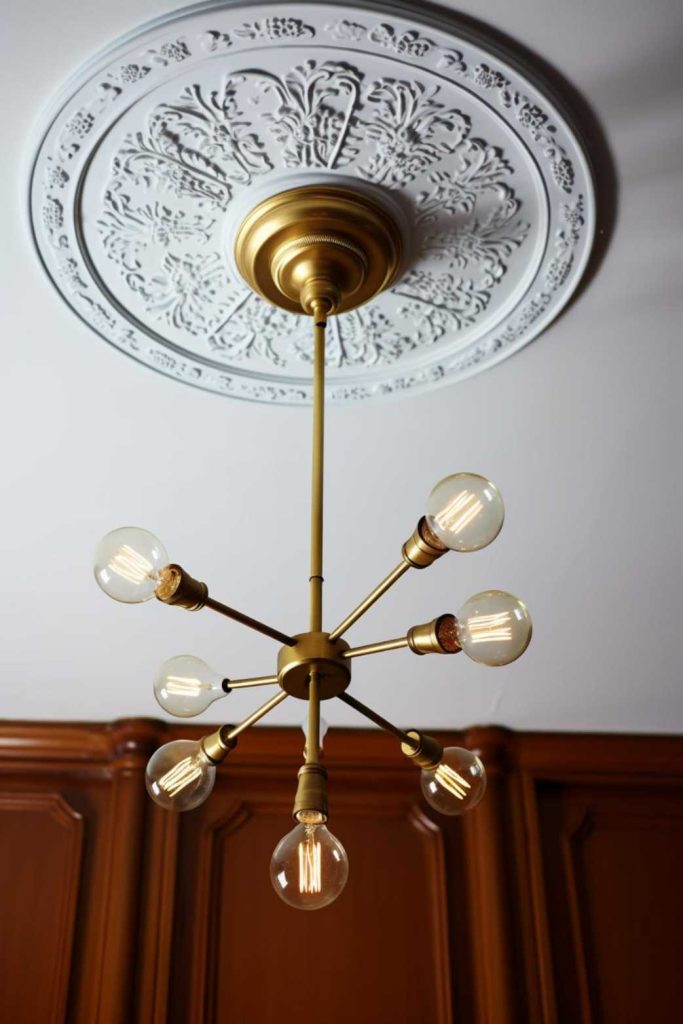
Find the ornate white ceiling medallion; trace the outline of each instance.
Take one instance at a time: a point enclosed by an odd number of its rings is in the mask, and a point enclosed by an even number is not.
[[[96,59],[72,82],[42,140],[31,182],[31,210],[36,242],[50,277],[77,314],[116,347],[170,377],[235,398],[301,404],[309,401],[311,346],[307,321],[271,306],[248,289],[233,266],[232,241],[241,215],[262,197],[307,182],[351,180],[389,193],[412,226],[404,270],[392,288],[367,305],[332,320],[328,348],[329,398],[344,401],[419,390],[461,379],[504,358],[528,342],[553,320],[575,290],[589,255],[594,229],[593,186],[585,154],[561,113],[531,79],[456,25],[396,4],[204,4],[143,28]]]

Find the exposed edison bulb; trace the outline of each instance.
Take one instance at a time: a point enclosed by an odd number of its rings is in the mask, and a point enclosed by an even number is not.
[[[428,804],[440,813],[448,815],[462,815],[478,804],[486,791],[486,774],[484,766],[480,758],[467,749],[455,747],[444,748],[443,756],[436,769],[421,771],[421,789]]]
[[[226,695],[226,691],[223,686],[223,677],[212,669],[202,659],[188,655],[179,655],[168,660],[161,666],[154,683],[154,694],[160,706],[171,715],[184,718],[196,716],[206,709],[214,701]]]
[[[432,490],[427,500],[426,515],[428,525],[444,545],[455,551],[465,552],[478,550],[490,544],[497,536],[503,525],[505,511],[502,497],[496,486],[492,482],[477,474],[457,473],[442,480]]]
[[[95,551],[94,564],[95,577],[100,588],[109,596],[118,601],[126,603],[141,603],[152,598],[160,580],[160,571],[169,564],[169,557],[161,541],[151,533],[143,529],[134,527],[123,527],[110,532],[99,543]]]
[[[216,766],[206,755],[199,742],[181,739],[165,744],[154,753],[147,765],[145,781],[148,793],[156,803],[165,808],[177,811],[189,810],[204,802],[213,789],[216,773]]]
[[[522,655],[528,646],[532,635],[532,621],[527,607],[520,599],[504,591],[490,590],[476,594],[469,598],[457,613],[457,640],[463,650],[472,660],[491,666],[501,666],[511,663]]]
[[[302,821],[279,842],[271,858],[270,875],[274,889],[283,901],[296,909],[315,910],[329,905],[340,895],[347,882],[349,870],[348,858],[342,844],[329,831],[322,820]]]

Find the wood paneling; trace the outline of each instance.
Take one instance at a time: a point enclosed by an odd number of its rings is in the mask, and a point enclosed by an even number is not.
[[[56,792],[0,792],[0,986],[4,1007],[13,1007],[11,1019],[15,1024],[62,1022],[65,1013],[72,956],[74,923],[78,898],[83,842],[83,822],[81,816]]]
[[[312,1024],[432,1024],[626,1024],[677,1019],[681,993],[679,925],[683,917],[683,892],[677,877],[683,857],[683,738],[522,735],[492,728],[439,738],[479,750],[490,772],[487,799],[463,820],[435,816],[420,802],[417,775],[392,738],[373,731],[332,731],[325,740],[332,812],[330,827],[349,851],[352,874],[339,902],[315,914],[296,912],[278,901],[270,886],[267,863],[278,839],[288,830],[302,735],[296,730],[253,729],[219,772],[213,796],[203,807],[179,817],[152,806],[143,790],[144,765],[153,748],[173,737],[201,735],[208,727],[170,727],[147,719],[104,725],[0,723],[0,1019],[19,1024],[231,1024],[248,1020],[269,1024],[305,1019]]]
[[[564,1024],[623,1024],[627,1021],[665,1020],[682,995],[680,927],[683,915],[683,887],[679,878],[683,859],[683,788],[664,793],[626,786],[544,784],[538,788],[538,803],[545,874],[545,895],[548,915],[552,923],[550,942],[556,982],[558,1020]]]

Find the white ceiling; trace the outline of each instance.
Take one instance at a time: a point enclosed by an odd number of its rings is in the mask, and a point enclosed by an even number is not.
[[[482,472],[496,482],[505,496],[508,520],[495,545],[474,555],[450,555],[425,572],[413,572],[348,635],[356,644],[397,635],[487,587],[507,588],[526,598],[535,620],[534,641],[523,659],[508,668],[487,670],[460,658],[423,658],[401,651],[357,663],[352,691],[404,726],[456,727],[493,722],[521,729],[683,731],[680,618],[683,405],[680,401],[683,226],[683,76],[680,65],[683,7],[677,0],[519,0],[466,0],[457,9],[495,26],[543,57],[583,92],[602,126],[616,166],[619,193],[615,228],[606,256],[586,291],[550,330],[511,359],[455,387],[395,402],[330,409],[328,419],[326,618],[332,626],[395,564],[434,481],[460,468]],[[106,600],[93,581],[90,562],[96,540],[113,526],[137,523],[159,534],[174,559],[208,582],[215,596],[292,633],[305,627],[308,547],[309,413],[304,410],[232,402],[171,381],[121,356],[80,323],[51,288],[32,249],[25,210],[28,173],[41,112],[71,72],[106,43],[176,5],[142,0],[95,5],[80,0],[26,0],[3,7],[2,62],[3,73],[2,326],[2,671],[0,714],[9,717],[91,719],[160,714],[150,688],[157,664],[175,653],[195,653],[231,676],[270,673],[277,645],[207,612],[191,615],[156,603],[131,608]],[[235,692],[223,706],[231,721],[246,715],[265,693]],[[269,718],[272,724],[300,723],[304,706],[290,699]],[[350,709],[331,701],[323,711],[330,724],[362,724]]]

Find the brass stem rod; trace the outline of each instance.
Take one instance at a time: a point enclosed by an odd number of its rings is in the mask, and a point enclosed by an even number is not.
[[[323,502],[324,466],[325,345],[326,313],[323,303],[313,303],[314,335],[313,423],[312,454],[311,527],[310,590],[310,631],[319,633],[322,629],[323,551]]]
[[[236,680],[224,679],[224,685],[228,690],[277,684],[279,680],[277,676],[270,676],[266,677],[250,677]]]
[[[374,589],[336,628],[330,635],[330,640],[334,641],[343,635],[350,626],[354,623],[411,567],[410,563],[404,560],[396,566],[388,576],[377,585]]]
[[[280,691],[273,697],[240,723],[226,731],[221,730],[221,737],[224,743],[228,743],[236,738],[243,732],[258,721],[289,696],[285,691]]]
[[[411,734],[400,729],[371,709],[345,692],[338,695],[338,698],[380,727],[386,730],[408,745],[412,747],[416,746],[416,740]]]
[[[294,646],[296,642],[295,639],[247,615],[221,603],[210,597],[207,597],[204,606],[213,610],[250,628],[274,639],[287,646]]]
[[[308,705],[308,716],[305,760],[306,764],[318,764],[320,755],[320,706],[319,673],[317,667],[312,667],[310,673]]]
[[[409,642],[407,636],[394,639],[370,644],[347,650],[342,652],[341,657],[345,659],[374,654],[392,650],[404,648],[409,646]]]

